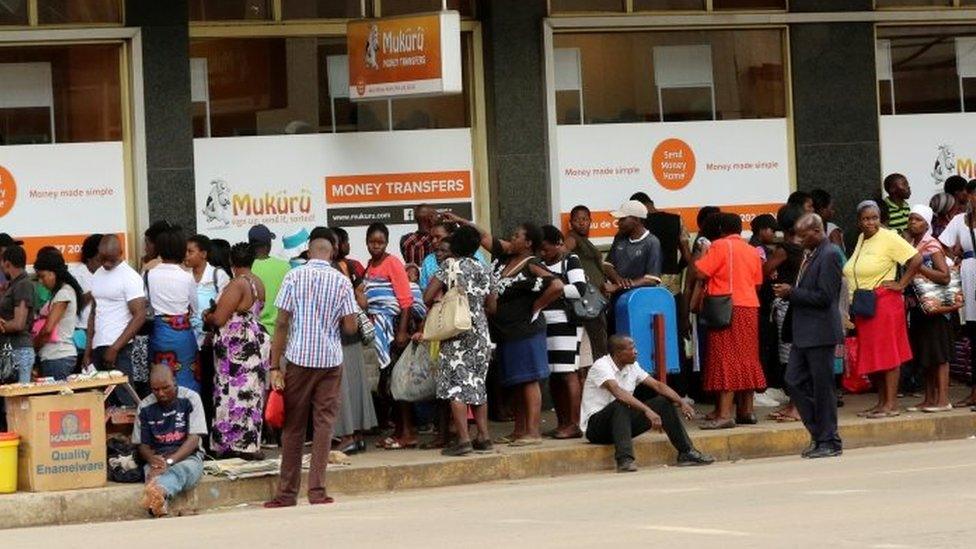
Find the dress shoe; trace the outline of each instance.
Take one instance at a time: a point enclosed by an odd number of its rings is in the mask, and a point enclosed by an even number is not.
[[[723,420],[719,419],[708,420],[703,422],[699,426],[701,430],[709,430],[730,429],[736,427],[736,422],[731,418]]]
[[[267,509],[290,507],[295,506],[297,502],[287,502],[276,498],[266,502],[262,506]]]
[[[310,505],[319,505],[330,504],[334,503],[334,498],[327,496],[322,496],[320,497],[316,497],[314,498],[310,497],[308,501]]]
[[[842,449],[829,446],[819,446],[809,453],[806,457],[812,459],[835,457],[842,455]]]
[[[638,469],[633,459],[625,458],[617,462],[616,472],[621,473],[635,472],[639,470]]]
[[[708,465],[714,463],[715,459],[712,456],[702,453],[696,449],[693,449],[687,452],[680,453],[677,458],[677,466],[681,467],[690,466],[695,466]]]

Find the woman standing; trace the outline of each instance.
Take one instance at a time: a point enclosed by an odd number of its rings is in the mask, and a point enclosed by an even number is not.
[[[579,427],[579,418],[582,387],[577,372],[580,365],[580,344],[584,329],[569,313],[571,306],[568,299],[579,299],[586,290],[586,277],[579,256],[565,252],[562,235],[558,229],[550,224],[542,227],[543,236],[539,254],[549,271],[560,277],[563,284],[563,296],[549,304],[543,312],[547,326],[547,344],[550,373],[550,389],[555,405],[558,426],[546,435],[556,439],[581,438],[583,434]]]
[[[491,356],[491,344],[486,313],[493,313],[497,302],[496,281],[489,268],[476,258],[480,243],[480,235],[474,227],[462,226],[450,238],[451,258],[446,260],[431,280],[423,299],[431,307],[438,297],[447,290],[453,276],[457,288],[467,296],[472,318],[472,329],[454,338],[441,342],[437,374],[437,398],[449,401],[453,423],[458,437],[457,443],[443,450],[442,455],[459,456],[475,451],[489,451],[493,448],[488,429],[488,419],[486,377]],[[477,437],[471,441],[467,420],[467,410],[469,406],[473,409],[477,430]]]
[[[976,193],[969,193],[968,198],[967,211],[954,216],[939,237],[942,244],[951,251],[956,260],[956,264],[960,266],[960,273],[964,303],[962,313],[967,337],[970,343],[971,379],[970,378],[971,392],[966,398],[955,404],[956,408],[976,405],[976,352],[971,351],[976,348],[976,255],[974,251],[976,247],[976,214]]]
[[[949,224],[954,216],[953,214],[956,204],[953,195],[946,193],[937,193],[930,198],[929,207],[933,212],[933,218],[931,224],[931,233],[934,238],[938,238]]]
[[[565,238],[564,245],[566,251],[574,253],[579,259],[588,282],[597,288],[603,288],[606,280],[603,264],[603,253],[588,239],[592,222],[590,209],[583,205],[577,205],[570,212],[570,229]],[[585,380],[587,371],[594,361],[607,355],[607,320],[604,312],[598,318],[583,321],[584,331],[580,346],[580,362],[579,375],[581,384]]]
[[[77,352],[73,338],[78,321],[79,305],[82,299],[83,291],[75,278],[69,273],[63,258],[59,252],[53,251],[49,253],[39,253],[34,264],[34,269],[42,285],[52,293],[53,298],[40,309],[40,317],[46,320],[34,338],[34,346],[39,355],[41,376],[64,380],[73,373],[77,364]]]
[[[700,427],[707,430],[733,428],[737,423],[756,424],[753,408],[754,391],[765,389],[766,383],[759,357],[759,302],[756,290],[763,280],[761,261],[755,249],[741,238],[742,222],[738,214],[722,213],[719,219],[721,238],[713,242],[704,256],[695,263],[696,273],[699,278],[707,281],[706,292],[707,296],[730,295],[732,311],[730,325],[723,328],[709,328],[707,338],[707,353],[704,380],[704,390],[719,393],[714,413]],[[736,401],[736,418],[732,416],[734,397]]]
[[[918,272],[922,262],[921,254],[894,231],[881,227],[881,212],[876,202],[870,200],[859,203],[857,210],[859,228],[861,232],[851,258],[844,267],[844,274],[854,295],[854,308],[859,308],[857,290],[873,292],[874,314],[856,314],[854,320],[858,339],[857,366],[854,375],[868,375],[878,391],[878,403],[873,407],[860,413],[864,417],[875,419],[897,416],[897,395],[900,366],[912,358],[907,329],[903,292]],[[904,274],[896,281],[898,264],[906,266]]]
[[[197,287],[192,275],[182,267],[186,254],[186,241],[180,228],[174,227],[159,234],[155,242],[155,249],[161,261],[144,275],[148,300],[154,315],[149,344],[149,354],[153,364],[167,364],[173,371],[178,385],[200,393],[200,375],[198,359],[198,345],[190,319],[197,314]]]
[[[263,283],[250,271],[256,256],[250,245],[240,242],[231,248],[231,263],[234,276],[221,293],[215,309],[206,314],[205,322],[216,329],[214,340],[215,370],[215,414],[211,436],[211,449],[225,457],[240,457],[244,459],[264,459],[260,449],[260,439],[263,416],[263,399],[270,352],[270,338],[258,319],[264,303],[265,291]]]
[[[563,295],[563,285],[536,257],[542,242],[542,231],[534,224],[524,223],[517,227],[509,242],[495,238],[492,243],[495,275],[498,279],[498,306],[491,322],[498,341],[498,353],[501,369],[501,385],[514,391],[514,429],[511,435],[500,438],[499,442],[522,446],[541,443],[541,392],[540,381],[550,375],[546,341],[546,322],[542,311]],[[483,233],[482,240],[490,239],[490,235]]]
[[[357,291],[357,299],[361,307],[370,315],[375,327],[375,344],[381,368],[385,370],[394,363],[410,340],[411,319],[415,314],[422,319],[424,310],[422,302],[415,311],[414,297],[405,267],[401,260],[387,253],[389,230],[383,223],[374,223],[367,228],[366,242],[370,257],[366,270],[364,283]],[[417,447],[417,434],[413,422],[411,403],[397,402],[398,415],[394,435],[380,442],[383,448],[392,450]]]
[[[925,395],[923,401],[908,410],[932,413],[952,410],[952,406],[948,399],[949,371],[949,361],[952,355],[953,345],[952,330],[949,315],[962,307],[962,296],[958,294],[959,304],[946,307],[941,302],[925,304],[921,295],[916,295],[910,300],[909,335],[915,362],[924,372]],[[950,268],[941,245],[931,234],[930,224],[933,217],[932,209],[924,205],[916,205],[911,208],[906,235],[909,241],[922,256],[921,275],[934,284],[946,286],[951,281]]]

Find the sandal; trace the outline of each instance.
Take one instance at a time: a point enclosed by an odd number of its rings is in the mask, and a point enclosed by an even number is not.
[[[390,443],[383,446],[383,449],[387,450],[391,450],[412,449],[417,448],[418,444],[417,441],[409,442],[405,442],[394,438],[390,440]]]
[[[878,410],[866,416],[867,419],[882,419],[900,416],[902,412],[896,411],[890,411]]]
[[[509,443],[509,447],[522,447],[542,444],[543,441],[541,437],[537,438],[533,438],[523,437],[525,438],[520,438]]]
[[[561,433],[557,432],[553,434],[551,438],[558,440],[578,439],[583,437],[582,431],[577,427],[572,431],[568,433]]]
[[[387,436],[389,437],[382,438],[376,441],[375,447],[381,449],[385,448],[386,446],[395,442],[395,438],[391,436]]]
[[[520,439],[516,439],[513,435],[507,435],[505,436],[501,436],[493,439],[493,444],[510,444]]]
[[[731,418],[723,420],[721,419],[714,419],[706,421],[700,424],[699,428],[702,430],[709,430],[730,429],[736,427],[736,422]]]

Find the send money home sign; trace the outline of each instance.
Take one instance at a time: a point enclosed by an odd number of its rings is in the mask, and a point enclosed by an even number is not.
[[[457,11],[444,11],[436,14],[350,21],[347,28],[347,45],[349,60],[349,94],[351,99],[356,100],[412,96],[424,96],[460,93],[462,89],[460,34],[460,17]]]

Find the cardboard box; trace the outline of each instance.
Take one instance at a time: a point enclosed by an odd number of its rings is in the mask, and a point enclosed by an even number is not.
[[[107,477],[104,403],[102,392],[94,391],[74,394],[13,397],[6,398],[6,410],[9,429],[21,436],[18,451],[18,489],[33,491],[60,491],[105,486]]]

